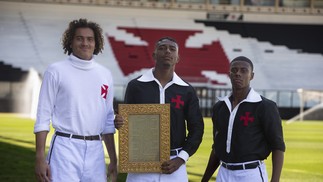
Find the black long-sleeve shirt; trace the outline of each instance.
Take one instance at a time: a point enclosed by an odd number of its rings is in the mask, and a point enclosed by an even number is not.
[[[285,151],[285,145],[283,135],[281,120],[276,104],[272,101],[261,96],[252,89],[246,99],[241,102],[233,109],[231,109],[231,103],[228,96],[222,99],[214,105],[212,118],[213,124],[213,128],[214,142],[213,147],[219,159],[227,163],[237,163],[256,160],[265,160],[273,150]]]
[[[170,115],[170,135],[171,149],[181,148],[188,153],[189,156],[193,155],[197,150],[202,140],[204,129],[204,124],[202,115],[199,106],[199,100],[193,87],[178,77],[175,73],[172,81],[167,84],[163,89],[158,81],[153,76],[152,69],[140,77],[132,80],[128,83],[125,95],[125,104],[140,104],[161,103],[159,104],[169,103],[171,108]]]

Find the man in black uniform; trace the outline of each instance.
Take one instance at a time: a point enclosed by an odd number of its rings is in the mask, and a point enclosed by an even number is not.
[[[230,64],[230,77],[232,85],[232,93],[223,98],[219,98],[219,102],[214,105],[212,118],[213,124],[213,132],[214,142],[207,167],[204,174],[202,181],[208,181],[217,168],[221,163],[216,180],[218,182],[253,182],[268,181],[268,177],[263,159],[264,161],[272,151],[272,161],[273,167],[272,171],[271,182],[278,182],[280,178],[284,157],[285,146],[282,129],[281,120],[277,107],[275,103],[261,96],[250,87],[250,81],[254,78],[253,68],[253,64],[250,59],[241,56],[232,60]]]
[[[188,178],[185,164],[189,157],[193,155],[197,150],[202,140],[204,129],[204,124],[202,115],[200,111],[198,98],[194,89],[191,85],[181,79],[175,72],[175,65],[179,62],[178,45],[174,39],[169,37],[160,38],[155,45],[155,49],[153,53],[153,57],[156,62],[154,67],[141,76],[129,82],[125,94],[125,103],[129,104],[170,103],[171,107],[171,124],[170,128],[171,154],[171,159],[163,163],[161,167],[162,171],[162,174],[156,173],[129,173],[127,177],[127,182],[132,181],[136,182],[141,181],[165,181],[169,182],[188,181]]]

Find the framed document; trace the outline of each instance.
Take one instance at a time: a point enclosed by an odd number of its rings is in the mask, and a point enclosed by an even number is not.
[[[170,104],[119,104],[118,107],[119,114],[124,118],[124,125],[119,130],[119,172],[123,173],[134,172],[132,173],[147,172],[161,172],[161,163],[170,159]]]

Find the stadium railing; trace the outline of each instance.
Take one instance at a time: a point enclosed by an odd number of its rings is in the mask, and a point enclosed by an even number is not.
[[[23,2],[46,3],[73,4],[93,5],[114,7],[112,6],[121,7],[146,8],[161,9],[171,9],[199,11],[214,12],[218,12],[229,13],[227,12],[251,13],[255,12],[260,13],[283,14],[300,14],[319,15],[323,15],[323,0],[259,0],[255,1],[249,0],[9,0],[12,1]],[[10,1],[8,0],[0,0],[1,1]]]

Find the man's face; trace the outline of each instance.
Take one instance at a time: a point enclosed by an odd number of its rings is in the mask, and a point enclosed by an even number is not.
[[[156,65],[159,66],[163,66],[170,67],[175,65],[178,61],[178,48],[177,44],[171,41],[167,40],[161,43],[156,45],[155,52],[154,50],[153,56],[156,61]]]
[[[250,84],[250,82],[253,78],[254,74],[251,67],[249,63],[245,61],[234,61],[230,66],[230,77],[231,83],[233,88],[238,89],[245,88],[249,88]]]
[[[73,54],[77,57],[84,60],[89,60],[92,58],[95,47],[95,42],[94,33],[92,29],[88,28],[77,28],[74,37],[71,44],[71,47],[73,51]]]

